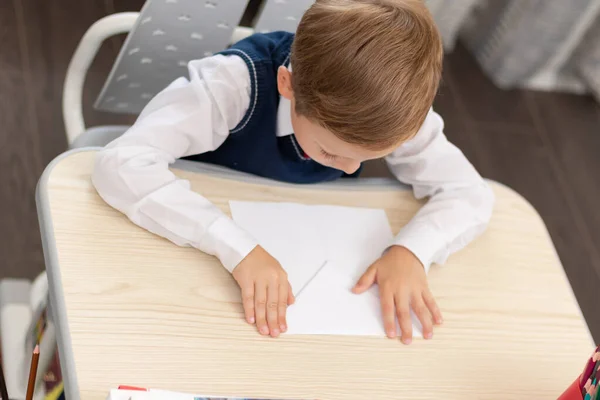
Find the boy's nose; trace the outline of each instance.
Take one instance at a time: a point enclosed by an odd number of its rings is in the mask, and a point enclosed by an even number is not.
[[[349,162],[345,162],[341,169],[347,174],[349,175],[352,174],[357,171],[360,166],[360,162],[354,161],[347,161]]]

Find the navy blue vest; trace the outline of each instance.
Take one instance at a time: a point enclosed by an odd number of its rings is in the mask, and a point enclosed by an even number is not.
[[[250,73],[251,83],[251,95],[249,109],[240,123],[232,130],[223,144],[214,151],[188,157],[187,159],[221,165],[233,169],[276,180],[294,183],[313,183],[333,180],[346,175],[342,171],[321,165],[304,155],[294,135],[277,137],[277,114],[280,97],[277,86],[277,71],[279,66],[288,64],[294,35],[286,32],[276,32],[267,34],[256,34],[239,42],[220,54],[240,56],[246,63]],[[357,176],[358,172],[352,175]]]

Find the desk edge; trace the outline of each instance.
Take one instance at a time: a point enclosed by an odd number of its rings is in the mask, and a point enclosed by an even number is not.
[[[56,333],[66,398],[76,400],[80,399],[79,387],[76,374],[75,364],[62,284],[49,200],[48,185],[53,170],[59,163],[73,154],[98,151],[97,146],[70,150],[57,156],[45,169],[36,188],[36,202],[46,269],[49,282],[51,311],[58,329]],[[208,174],[222,178],[240,180],[251,183],[283,186],[297,186],[235,171],[222,167],[183,160],[179,160],[172,166],[177,169]],[[337,188],[342,189],[352,187],[358,189],[370,189],[375,188],[392,190],[396,189],[409,190],[408,186],[390,178],[364,178],[359,181],[355,180],[342,180],[317,184],[310,186],[329,190]],[[559,263],[562,266],[553,242],[541,217],[536,209],[520,194],[508,186],[496,181],[486,180],[510,191],[522,201],[528,204],[542,222]],[[585,323],[584,317],[574,292],[563,267],[562,272],[571,292],[573,299],[578,306],[579,314]],[[593,344],[593,337],[586,323],[588,334]]]
[[[61,280],[58,259],[57,250],[49,199],[49,194],[47,186],[54,167],[59,164],[62,160],[72,154],[71,150],[58,156],[46,167],[36,187],[36,201],[46,273],[49,284],[49,302],[51,310],[51,314],[55,320],[57,345],[59,354],[65,397],[74,400],[80,400],[79,388],[75,371],[75,364],[65,306],[64,293]]]

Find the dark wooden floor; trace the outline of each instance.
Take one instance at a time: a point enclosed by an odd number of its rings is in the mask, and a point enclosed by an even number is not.
[[[443,86],[435,106],[445,119],[447,136],[461,148],[485,177],[507,184],[526,197],[538,210],[546,222],[575,293],[596,340],[600,342],[600,313],[595,312],[595,305],[600,304],[600,241],[600,215],[597,204],[600,194],[600,107],[589,97],[522,91],[502,91],[493,86],[466,51],[460,46],[446,60]],[[0,277],[34,277],[44,268],[34,198],[35,185],[45,166],[66,147],[61,111],[61,91],[67,65],[79,39],[93,22],[106,14],[139,9],[144,0],[1,0],[0,5],[0,139]],[[105,43],[90,72],[86,85],[86,122],[90,125],[128,122],[128,118],[118,117],[93,111],[90,105],[99,90],[122,43],[122,38],[116,38]]]

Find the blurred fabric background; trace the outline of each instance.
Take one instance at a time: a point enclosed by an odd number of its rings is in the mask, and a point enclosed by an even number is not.
[[[567,91],[577,93],[592,92],[600,102],[600,0],[594,0],[453,0],[426,0],[442,34],[447,51],[452,51],[459,37],[494,83],[503,88],[523,87],[533,89]]]

